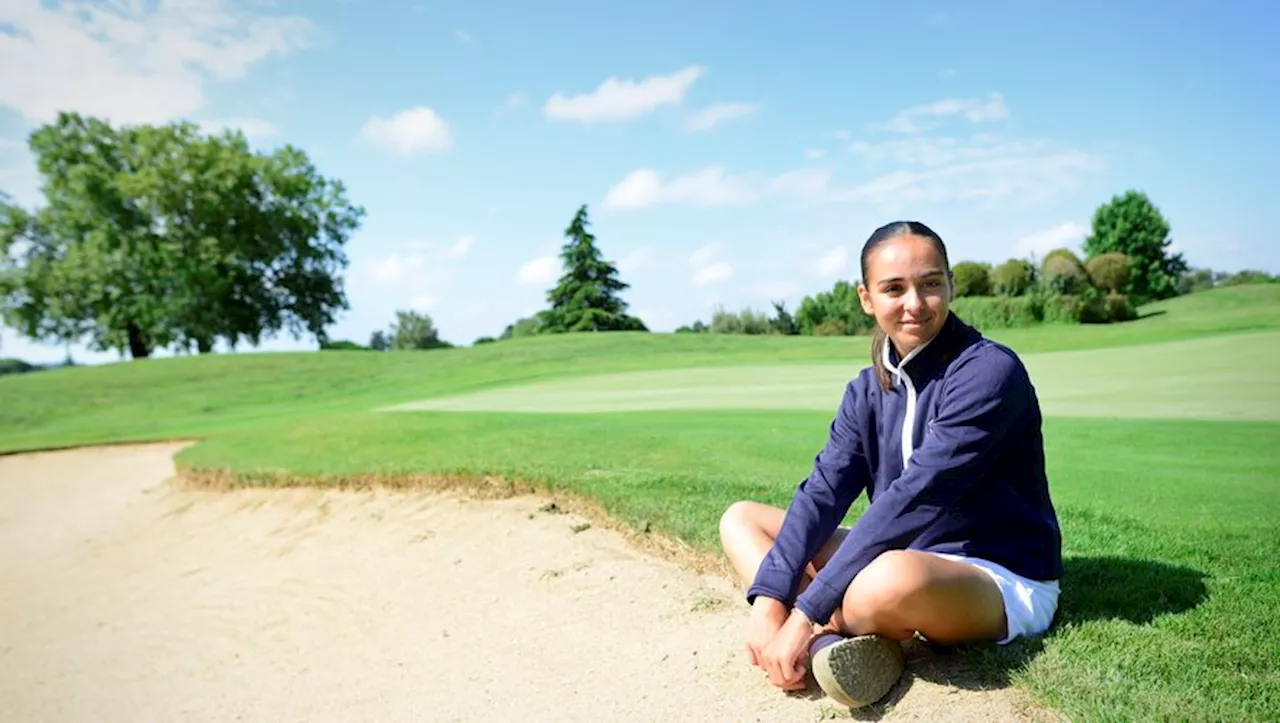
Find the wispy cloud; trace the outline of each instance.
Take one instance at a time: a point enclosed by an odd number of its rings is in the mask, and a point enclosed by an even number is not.
[[[827,171],[815,169],[800,169],[772,175],[754,172],[730,173],[723,165],[712,165],[664,181],[658,172],[649,168],[638,169],[628,174],[608,191],[603,202],[605,209],[622,210],[643,208],[661,204],[704,206],[728,206],[748,204],[779,197],[809,197],[820,194],[827,186],[829,175]]]
[[[10,107],[31,123],[47,122],[66,109],[106,118],[115,123],[158,123],[190,115],[204,107],[206,82],[242,78],[253,66],[270,57],[289,54],[312,45],[318,36],[311,22],[302,16],[258,13],[261,2],[252,7],[221,0],[173,3],[50,4],[34,0],[7,1],[0,12],[0,27],[8,26],[8,32],[0,32],[0,106]]]
[[[685,129],[692,132],[700,132],[710,130],[724,122],[745,117],[756,113],[760,107],[759,103],[737,102],[727,102],[708,106],[691,113],[686,119],[684,125]]]
[[[873,128],[900,133],[917,133],[935,126],[938,119],[952,117],[959,117],[974,123],[983,123],[1001,120],[1008,117],[1008,111],[1001,93],[990,93],[984,98],[949,98],[904,109],[885,122],[877,124]]]
[[[823,253],[813,265],[812,270],[814,275],[823,278],[839,278],[844,272],[848,266],[849,256],[848,249],[842,245],[831,248]]]
[[[562,268],[561,261],[557,256],[545,256],[529,260],[520,267],[516,275],[516,282],[521,285],[539,285],[549,283],[557,278]]]
[[[1055,249],[1064,248],[1079,249],[1085,236],[1089,233],[1089,227],[1081,223],[1070,221],[1034,232],[1020,239],[1017,243],[1014,250],[1015,256],[1019,258],[1026,258],[1030,256],[1042,258]]]
[[[473,41],[474,37],[470,32],[460,29],[454,30],[454,37],[457,42],[462,43],[469,43]]]
[[[653,262],[654,255],[653,248],[649,246],[644,246],[634,250],[623,257],[616,264],[619,271],[623,273],[630,273],[644,269],[650,266]]]
[[[549,119],[587,123],[627,121],[648,114],[663,106],[681,103],[689,89],[705,72],[701,66],[689,66],[667,75],[651,75],[639,81],[609,77],[590,92],[569,95],[562,91],[552,95],[543,105],[543,113]]]
[[[403,156],[444,151],[452,146],[452,136],[448,125],[431,107],[419,106],[396,113],[389,117],[375,116],[366,121],[360,132],[360,139],[376,147],[386,149]]]
[[[689,263],[693,270],[691,281],[695,286],[707,286],[725,283],[733,277],[734,271],[732,264],[724,260],[716,260],[722,249],[719,244],[713,243],[704,245],[693,252],[689,258]]]

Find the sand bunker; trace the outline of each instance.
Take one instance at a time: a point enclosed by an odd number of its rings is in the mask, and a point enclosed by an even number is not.
[[[176,445],[143,445],[0,457],[0,663],[0,721],[254,720],[259,721],[558,721],[585,720],[808,721],[845,714],[816,693],[787,695],[774,690],[740,653],[745,606],[728,580],[698,574],[636,552],[615,533],[593,527],[578,532],[580,517],[542,512],[543,499],[475,501],[438,493],[243,490],[226,493],[190,491],[168,484]],[[890,696],[892,704],[856,716],[894,719],[1013,720],[1027,716],[1021,697],[1012,691],[980,692],[941,686],[909,675]]]

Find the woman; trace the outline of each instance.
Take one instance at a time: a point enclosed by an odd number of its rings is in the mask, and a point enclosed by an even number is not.
[[[829,696],[850,708],[870,704],[888,692],[903,670],[900,642],[917,634],[941,644],[983,641],[1008,642],[1019,636],[1043,633],[1056,612],[1062,566],[1060,529],[1048,491],[1038,399],[1024,367],[1014,352],[985,338],[949,311],[954,289],[946,249],[938,235],[920,222],[896,222],[876,230],[861,250],[861,307],[878,322],[870,366],[847,385],[827,441],[786,511],[752,502],[735,502],[721,518],[720,533],[724,550],[749,589],[748,657],[781,689],[803,689],[806,667]],[[838,527],[851,503],[865,489],[871,504],[851,528]]]

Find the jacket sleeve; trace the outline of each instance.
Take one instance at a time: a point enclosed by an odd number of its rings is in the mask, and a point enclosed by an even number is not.
[[[911,456],[906,470],[867,507],[839,548],[794,605],[815,623],[826,623],[856,575],[880,554],[890,549],[904,549],[948,507],[964,496],[991,467],[1011,432],[1023,422],[1030,398],[1029,381],[1015,357],[1002,350],[989,354],[981,354],[959,363],[946,381],[941,404],[930,430]]]
[[[798,487],[788,508],[778,536],[763,560],[747,593],[749,604],[760,594],[791,605],[804,568],[839,525],[851,504],[866,486],[870,474],[863,447],[864,431],[859,428],[866,416],[860,412],[865,403],[856,379],[847,384],[841,404],[830,426],[828,441],[815,458],[811,473]]]

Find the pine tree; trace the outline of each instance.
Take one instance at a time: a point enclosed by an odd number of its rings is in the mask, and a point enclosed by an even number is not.
[[[628,306],[617,294],[631,287],[620,280],[617,268],[605,259],[595,243],[595,237],[587,229],[589,225],[586,205],[582,205],[565,231],[567,241],[560,252],[565,271],[547,297],[550,304],[548,324],[542,329],[542,333],[592,331],[648,331],[642,321],[625,313]]]

